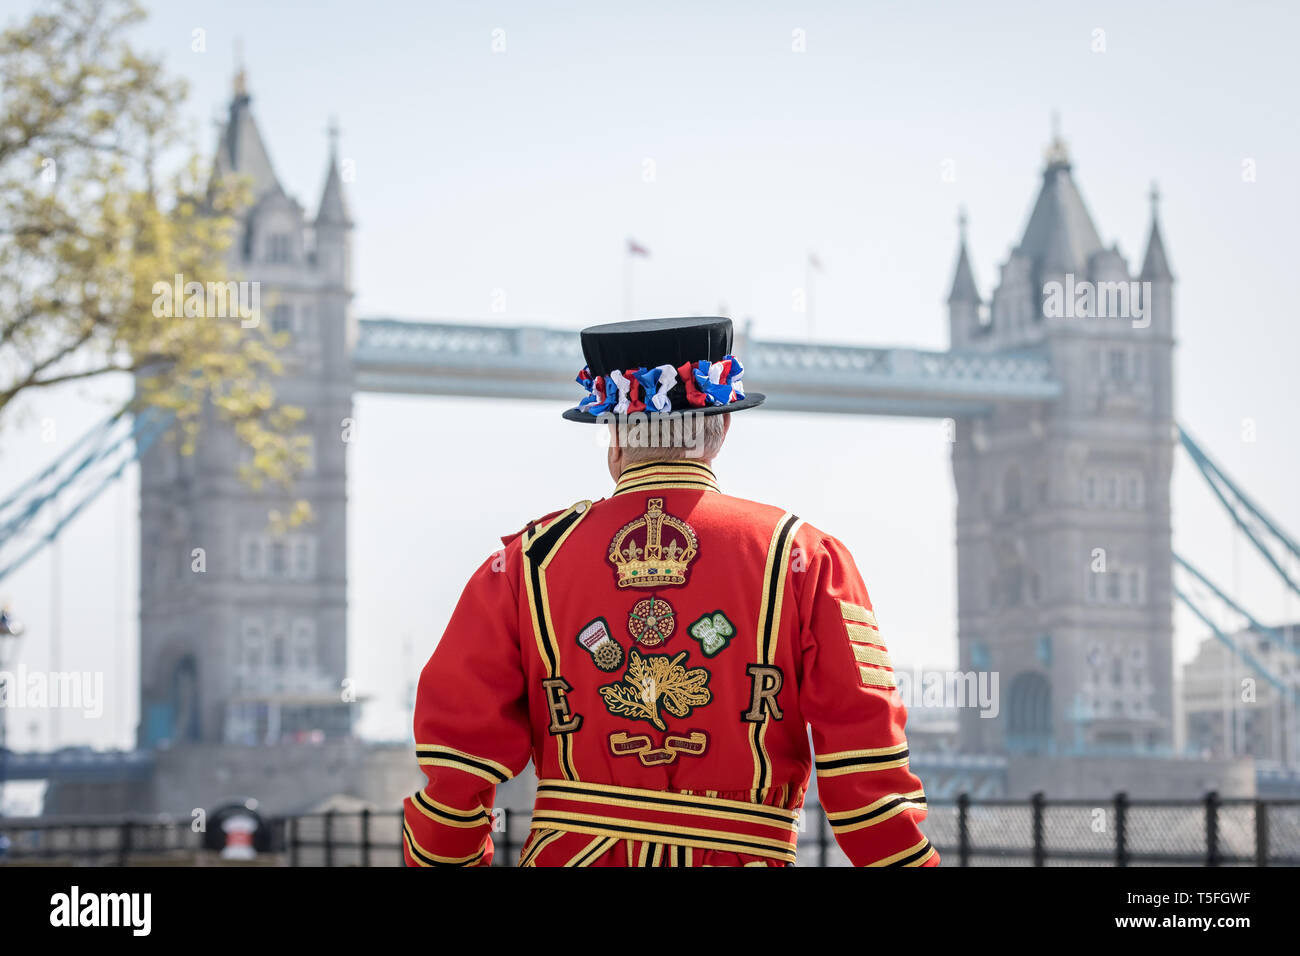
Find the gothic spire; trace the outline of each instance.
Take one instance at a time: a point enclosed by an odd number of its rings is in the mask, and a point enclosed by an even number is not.
[[[949,297],[948,304],[961,303],[979,303],[980,299],[970,263],[967,249],[966,234],[967,217],[964,208],[959,213],[958,221],[959,229],[959,253]]]
[[[1150,193],[1151,209],[1151,227],[1143,264],[1139,278],[1143,280],[1173,280],[1164,246],[1158,220],[1158,209],[1159,195],[1158,188],[1154,182]]]
[[[339,131],[336,121],[332,120],[329,129],[330,146],[329,161],[326,181],[322,194],[316,219],[317,224],[326,223],[351,227],[352,223],[344,198],[342,181],[338,166],[338,143]]]
[[[1071,175],[1072,166],[1067,147],[1056,128],[1054,119],[1053,139],[1047,150],[1042,186],[1018,249],[1020,253],[1032,259],[1038,273],[1086,273],[1089,258],[1103,247],[1097,230]]]
[[[241,64],[235,75],[233,93],[227,117],[220,133],[215,166],[218,175],[233,174],[251,179],[252,198],[254,203],[270,191],[282,191],[271,164],[269,156],[252,115],[250,106],[251,98],[247,91],[245,72]]]

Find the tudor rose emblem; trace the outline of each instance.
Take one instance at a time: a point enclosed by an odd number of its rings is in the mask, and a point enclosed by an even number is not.
[[[676,613],[668,602],[653,595],[649,598],[637,602],[629,613],[628,625],[631,636],[639,643],[648,647],[661,644],[671,636],[676,627]]]
[[[663,511],[663,498],[648,498],[646,514],[623,526],[611,540],[608,558],[616,570],[618,587],[659,587],[685,584],[690,563],[698,554],[698,541],[695,531],[687,522]]]

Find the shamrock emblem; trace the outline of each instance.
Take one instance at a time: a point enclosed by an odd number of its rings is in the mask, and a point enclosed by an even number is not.
[[[689,626],[688,631],[690,636],[700,642],[703,653],[709,657],[714,656],[727,646],[728,641],[735,633],[735,628],[722,611],[717,611],[710,614],[706,614]]]

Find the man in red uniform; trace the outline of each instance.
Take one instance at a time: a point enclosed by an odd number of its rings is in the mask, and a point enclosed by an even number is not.
[[[429,784],[404,802],[407,865],[489,865],[492,859],[491,816],[496,785],[522,772],[531,758],[539,778],[531,831],[519,858],[522,866],[780,866],[794,863],[798,816],[815,761],[820,801],[843,850],[855,865],[937,866],[939,856],[918,827],[927,810],[920,780],[908,769],[905,711],[866,588],[845,546],[782,509],[723,495],[711,466],[735,412],[762,404],[763,395],[745,392],[728,319],[694,318],[618,323],[590,328],[580,334],[587,366],[577,377],[589,394],[564,417],[611,427],[609,464],[616,488],[608,499],[585,501],[529,524],[475,572],[421,677],[414,718],[417,755]]]

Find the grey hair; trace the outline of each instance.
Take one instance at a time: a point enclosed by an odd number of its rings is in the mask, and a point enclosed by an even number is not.
[[[627,465],[656,460],[699,459],[708,461],[716,457],[722,446],[726,431],[725,414],[707,415],[684,411],[684,413],[652,418],[641,413],[630,414],[621,422],[610,422],[611,443],[622,448],[624,461]]]

